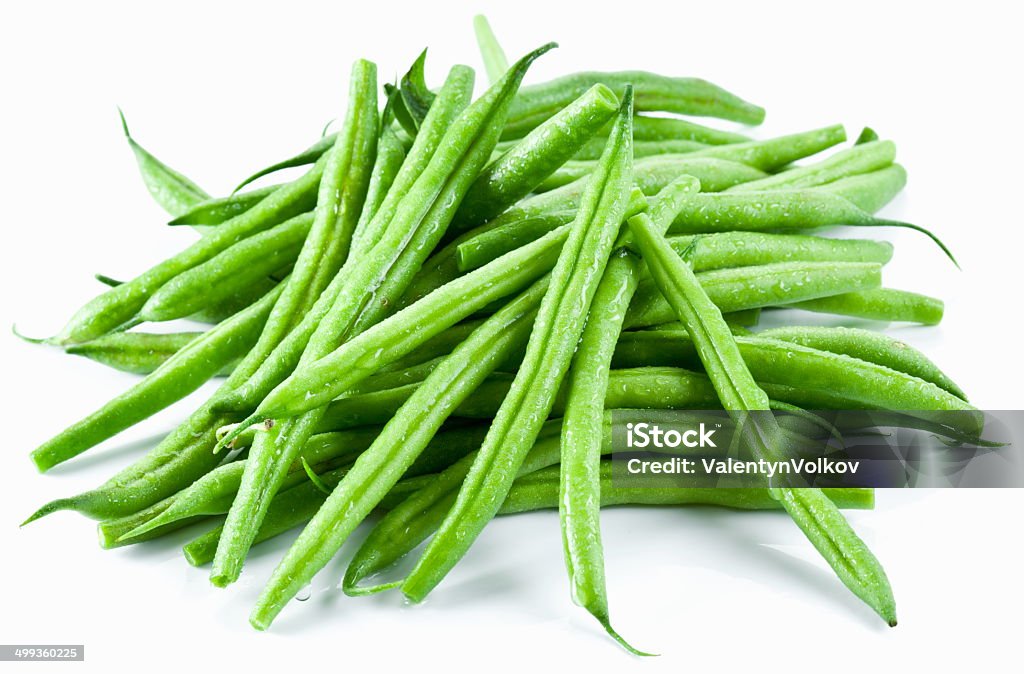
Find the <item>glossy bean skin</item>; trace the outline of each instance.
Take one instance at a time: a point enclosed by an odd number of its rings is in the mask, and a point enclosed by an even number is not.
[[[649,163],[675,162],[684,165],[688,159],[708,158],[719,159],[740,163],[764,171],[773,171],[800,159],[810,156],[842,142],[846,139],[845,131],[840,124],[815,130],[758,141],[753,141],[710,147],[678,155],[656,155],[637,162],[639,168]],[[593,170],[593,162],[575,161],[554,173],[539,189],[550,189],[569,183]]]
[[[135,157],[139,171],[147,188],[154,200],[171,216],[177,216],[203,201],[209,198],[209,194],[184,175],[163,163],[135,141],[129,131],[123,111],[118,110],[125,137]]]
[[[905,169],[900,164],[893,164],[886,168],[854,176],[850,176],[819,187],[816,189],[841,196],[868,213],[876,213],[896,196],[906,184],[907,176]]]
[[[467,271],[478,267],[553,230],[568,224],[576,214],[579,196],[586,187],[587,179],[583,178],[560,188],[526,199],[485,225],[465,234],[433,257],[436,262],[427,261],[426,270],[443,270],[443,279],[454,273],[452,263],[458,271]],[[698,159],[681,162],[636,162],[634,169],[634,183],[644,194],[653,195],[681,176],[687,175],[699,180],[703,191],[717,191],[748,180],[754,180],[765,175],[760,171],[735,162],[710,158]]]
[[[168,224],[172,226],[188,225],[193,226],[213,226],[221,224],[248,210],[282,186],[277,184],[241,193],[230,195],[226,197],[208,198],[195,203],[187,209],[177,214]]]
[[[372,217],[360,217],[352,242],[352,258],[357,259],[376,244],[395,215],[398,204],[430,162],[447,130],[468,104],[472,94],[472,74],[458,66],[449,75],[440,95],[434,102],[398,172],[390,181],[390,185]],[[299,323],[281,340],[247,380],[229,394],[220,396],[214,404],[218,409],[246,415],[277,385],[295,369],[315,330],[325,319],[349,280],[349,271],[343,268],[331,281]]]
[[[881,283],[881,266],[874,263],[844,262],[783,262],[756,266],[710,270],[698,274],[698,279],[715,304],[724,312],[740,311],[753,308],[783,305],[798,301],[796,298],[824,297],[879,287]],[[625,319],[624,328],[633,329],[666,323],[675,319],[675,314],[651,278],[642,280]]]
[[[837,239],[803,235],[737,231],[702,235],[677,235],[669,238],[670,246],[679,253],[689,250],[689,260],[692,268],[697,272],[708,270],[768,264],[779,262],[859,262],[883,264],[890,262],[894,247],[888,242],[863,239]]]
[[[944,311],[944,302],[940,299],[912,292],[887,288],[880,288],[840,294],[792,303],[787,306],[807,311],[834,314],[879,321],[906,322],[919,323],[925,325],[936,325],[941,322]]]
[[[69,347],[66,352],[70,354],[82,356],[124,372],[146,375],[151,373],[176,353],[200,336],[201,332],[187,332],[160,334],[154,333],[126,332],[111,334],[89,342]]]
[[[593,615],[609,634],[631,652],[641,654],[618,635],[611,625],[604,576],[604,566],[599,517],[601,487],[599,473],[604,405],[610,379],[610,364],[626,313],[640,278],[641,260],[628,246],[629,236],[619,237],[618,246],[605,269],[592,301],[588,318],[567,378],[567,400],[562,427],[562,467],[558,502],[559,506],[564,553],[573,601]],[[685,175],[661,191],[649,216],[662,229],[668,228],[684,198],[700,189],[699,181]]]
[[[662,141],[685,140],[700,142],[709,145],[722,145],[746,142],[752,140],[747,136],[741,134],[708,127],[684,119],[665,117],[655,117],[638,114],[634,116],[634,141]]]
[[[752,335],[734,337],[739,352],[759,386],[776,385],[803,392],[803,397],[794,399],[787,393],[773,393],[771,397],[809,409],[852,409],[905,410],[905,414],[926,420],[936,418],[959,421],[963,434],[977,438],[980,433],[978,411],[960,397],[930,382],[882,363],[800,345],[801,344]],[[625,333],[617,346],[613,363],[614,367],[634,367],[640,365],[696,365],[696,353],[687,332],[659,331]],[[832,398],[815,395],[817,391],[830,394]]]
[[[628,205],[632,182],[632,89],[626,86],[616,124],[598,168],[591,179],[568,238],[558,258],[532,330],[522,365],[487,435],[450,513],[401,587],[404,595],[414,601],[422,601],[466,552],[485,525],[497,511],[553,405],[558,386],[568,370],[576,346],[584,327],[585,317],[612,250]]]
[[[170,504],[160,508],[158,513],[123,533],[121,539],[137,538],[162,526],[196,517],[223,514],[227,512],[240,484],[245,465],[245,458],[216,468],[170,498]],[[300,460],[304,460],[313,466],[320,467],[332,462],[338,465],[349,466],[359,454],[370,445],[381,429],[374,427],[315,435],[303,449],[299,459],[289,467],[289,478],[284,483],[292,487],[306,479]]]
[[[677,139],[678,140],[655,141],[647,141],[639,140],[634,142],[634,155],[637,159],[662,155],[678,155],[707,149],[709,144],[691,140]],[[598,158],[603,147],[604,138],[598,136],[589,142],[573,156],[573,160],[594,160]]]
[[[381,520],[364,541],[350,562],[343,581],[343,588],[346,594],[355,596],[374,593],[397,586],[398,582],[368,587],[359,586],[360,581],[385,569],[413,550],[435,532],[455,501],[458,490],[470,468],[474,455],[468,455],[437,476],[434,480],[396,506]],[[524,462],[508,498],[512,499],[517,485],[524,486],[534,483],[526,478],[544,471],[554,483],[555,478],[554,468],[559,460],[560,446],[556,425],[541,435]],[[606,414],[601,454],[611,452],[611,435]],[[871,507],[873,499],[868,498],[869,493],[858,492],[865,507]],[[609,495],[615,492],[605,490],[606,482],[602,480],[600,493]],[[773,501],[765,489],[759,500]],[[718,489],[722,493],[743,492],[736,489]],[[552,483],[551,496],[557,496],[557,487]],[[656,490],[645,489],[653,494]]]
[[[760,337],[795,343],[822,351],[841,354],[882,365],[929,382],[964,400],[968,400],[962,389],[925,355],[911,346],[885,334],[861,329],[841,327],[795,326],[776,328],[759,332]]]
[[[629,226],[654,280],[688,334],[723,406],[738,425],[743,420],[743,437],[753,458],[775,460],[788,456],[787,443],[774,416],[768,415],[746,416],[750,412],[770,410],[769,396],[755,380],[749,362],[751,356],[742,352],[728,325],[684,259],[673,250],[662,234],[643,213],[630,219]],[[834,505],[819,489],[769,486],[769,494],[780,502],[794,521],[830,565],[844,584],[891,625],[895,625],[895,602],[889,582],[881,565]]]
[[[260,629],[265,629],[291,598],[331,560],[353,531],[390,491],[423,450],[448,416],[500,365],[526,342],[541,299],[547,288],[547,279],[543,279],[485,322],[435,368],[389,421],[380,435],[332,492],[279,564],[257,601],[250,620]]]
[[[89,302],[76,313],[58,336],[52,340],[61,345],[88,341],[108,333],[131,321],[149,298],[158,288],[175,276],[211,258],[249,235],[268,228],[311,208],[322,173],[322,165],[317,164],[305,175],[271,194],[255,206],[219,226],[183,251],[160,263],[133,279],[107,291]]]
[[[519,142],[487,166],[466,193],[451,228],[452,234],[458,234],[493,218],[531,192],[548,176],[573,156],[612,116],[618,108],[618,99],[612,91],[603,85],[596,85],[532,131]]]
[[[116,397],[98,410],[65,430],[33,451],[31,457],[40,470],[44,471],[83,452],[153,414],[190,393],[221,371],[226,365],[242,356],[254,345],[275,301],[280,294],[280,289],[275,289],[256,304],[206,333],[179,351],[151,374],[124,393]]]
[[[294,217],[276,226],[243,239],[210,259],[174,277],[149,298],[139,312],[139,319],[148,322],[162,322],[186,317],[235,296],[280,268],[294,264],[313,223],[313,213]]]
[[[757,125],[763,121],[764,110],[708,82],[694,78],[673,78],[640,71],[616,72],[581,72],[559,78],[540,84],[525,87],[521,90],[513,107],[504,133],[506,138],[520,137],[550,117],[595,84],[603,84],[619,94],[630,84],[634,87],[637,111],[662,111],[688,115],[706,116]]]
[[[551,43],[527,55],[458,118],[444,136],[434,157],[396,208],[395,217],[364,259],[358,260],[350,278],[321,325],[317,328],[300,360],[300,365],[322,358],[350,338],[378,322],[389,312],[390,297],[397,300],[445,231],[461,201],[490,156],[520,82],[533,61],[555,46]],[[256,436],[239,493],[229,513],[210,577],[214,584],[223,585],[237,580],[249,546],[287,465],[314,430],[323,412],[314,408],[300,416],[275,425],[268,433]]]
[[[876,141],[862,144],[837,152],[824,160],[811,165],[798,167],[783,171],[770,177],[730,188],[731,192],[748,191],[761,191],[769,189],[796,189],[819,186],[844,178],[883,169],[892,164],[896,156],[896,145],[890,141]]]
[[[688,154],[674,155],[659,155],[649,156],[636,162],[636,171],[638,176],[648,174],[656,180],[658,176],[670,175],[674,178],[683,175],[690,175],[702,180],[702,184],[707,183],[706,192],[718,192],[748,181],[759,179],[764,175],[761,170],[743,163],[721,158],[701,156],[696,151]],[[537,186],[535,191],[542,193],[566,186],[584,179],[592,173],[594,166],[594,161],[574,161],[568,162]]]

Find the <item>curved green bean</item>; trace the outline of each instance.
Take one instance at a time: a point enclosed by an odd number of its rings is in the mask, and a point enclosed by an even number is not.
[[[854,175],[863,174],[888,167],[895,160],[896,152],[895,144],[890,141],[875,141],[869,143],[859,144],[836,153],[825,159],[812,165],[796,167],[763,179],[728,188],[731,192],[752,191],[761,191],[771,189],[798,189],[818,186]]]
[[[847,177],[821,186],[816,189],[843,197],[866,212],[875,213],[891,201],[905,186],[907,178],[906,170],[900,164],[892,164],[886,168],[859,175]]]
[[[250,209],[280,187],[280,183],[242,193],[234,194],[226,197],[208,198],[196,203],[189,208],[177,214],[168,224],[172,226],[188,225],[193,226],[211,226],[218,225]]]
[[[817,299],[795,302],[786,306],[818,313],[827,313],[883,321],[920,323],[924,325],[936,325],[941,322],[944,311],[944,302],[940,299],[912,292],[887,288],[877,288],[822,297]]]

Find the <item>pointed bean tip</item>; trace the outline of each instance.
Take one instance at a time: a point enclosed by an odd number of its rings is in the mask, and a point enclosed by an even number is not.
[[[637,656],[646,657],[660,657],[660,654],[642,651],[634,647],[623,638],[611,625],[610,620],[607,616],[603,617],[595,615],[598,620],[608,635],[612,638],[621,646],[630,653]]]
[[[38,338],[30,337],[21,333],[17,328],[16,324],[12,324],[11,328],[12,334],[23,341],[33,344],[53,344],[56,337],[46,338]]]

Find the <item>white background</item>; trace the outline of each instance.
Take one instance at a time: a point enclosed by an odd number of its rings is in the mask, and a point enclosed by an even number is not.
[[[897,142],[911,182],[884,215],[933,227],[956,252],[964,269],[959,273],[919,234],[871,230],[897,243],[897,255],[885,272],[888,285],[940,295],[948,305],[940,328],[890,326],[887,331],[923,349],[947,370],[982,408],[1021,408],[1020,330],[1022,157],[1019,18],[1008,3],[654,3],[548,2],[538,3],[165,3],[18,3],[0,15],[3,220],[3,320],[37,336],[55,333],[73,310],[100,289],[90,275],[131,276],[193,240],[190,231],[171,231],[141,185],[115,113],[121,105],[140,143],[214,193],[225,193],[243,174],[306,146],[342,108],[349,64],[359,56],[378,62],[382,81],[398,75],[427,44],[433,83],[453,61],[478,66],[470,16],[484,9],[512,57],[553,38],[563,46],[537,63],[530,82],[579,69],[641,68],[706,77],[768,108],[759,138],[842,121],[853,138],[865,123]],[[636,669],[706,671],[711,667],[835,671],[896,666],[1003,669],[1019,652],[1022,603],[1020,517],[1024,494],[1017,490],[879,493],[877,511],[850,513],[854,525],[886,565],[899,604],[900,626],[890,631],[840,585],[783,514],[696,510],[612,510],[603,518],[613,619],[627,638],[664,656],[644,662],[624,654],[568,599],[556,515],[539,513],[504,519],[488,528],[466,559],[423,606],[408,607],[395,595],[350,600],[334,588],[351,548],[315,580],[312,599],[287,609],[269,633],[259,635],[247,626],[248,609],[287,541],[259,547],[242,582],[228,590],[215,589],[179,555],[185,535],[135,549],[105,552],[97,548],[91,522],[64,512],[19,531],[17,523],[44,501],[93,486],[143,452],[199,402],[203,392],[45,476],[37,475],[26,455],[34,446],[133,383],[132,377],[6,336],[0,342],[3,356],[4,444],[0,457],[0,643],[84,643],[94,671],[197,669],[229,664],[357,670],[372,667],[488,668],[577,666],[584,671]],[[33,664],[32,672],[67,667]]]

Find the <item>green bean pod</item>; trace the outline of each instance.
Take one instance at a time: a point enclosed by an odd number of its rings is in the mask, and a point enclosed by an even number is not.
[[[618,107],[618,99],[610,89],[599,84],[586,91],[578,98],[533,130],[519,142],[487,166],[466,193],[452,226],[452,233],[459,233],[494,217],[532,191],[546,178],[574,155],[612,116]]]
[[[722,145],[746,142],[752,140],[747,136],[741,134],[708,127],[688,120],[669,117],[654,117],[637,114],[634,118],[634,141],[663,141],[686,140],[699,142],[709,145]]]
[[[139,312],[139,320],[149,322],[163,322],[185,317],[230,298],[282,267],[294,264],[313,223],[314,217],[311,213],[296,216],[276,226],[243,239],[210,259],[176,276],[151,295]]]
[[[213,226],[218,225],[252,208],[270,194],[280,188],[279,184],[256,189],[251,191],[230,195],[226,197],[208,198],[196,203],[186,210],[176,215],[168,224],[172,226],[188,225],[193,226]]]
[[[440,474],[431,482],[396,506],[378,522],[357,551],[348,566],[342,586],[346,594],[355,596],[373,593],[399,586],[398,582],[369,587],[359,587],[361,581],[387,568],[412,551],[436,531],[455,502],[459,487],[463,483],[475,456],[470,454]],[[558,463],[560,447],[558,433],[547,433],[541,435],[524,462],[505,502],[513,507],[517,485],[523,486],[535,483],[527,478],[544,471],[551,481],[551,497],[557,498],[554,466]],[[716,495],[728,499],[730,494],[738,501],[716,503],[730,507],[743,507],[733,504],[744,502],[756,493],[758,503],[765,503],[765,507],[780,507],[766,503],[773,501],[765,490],[715,489]],[[843,507],[873,507],[872,490],[855,491],[825,490],[839,499],[851,498]],[[605,415],[601,453],[611,453],[609,416]],[[602,505],[606,494],[612,499],[617,488],[609,484],[610,480],[601,479]],[[672,492],[679,492],[686,493],[686,488],[672,488]],[[644,487],[643,491],[654,494],[659,491]]]
[[[337,138],[337,134],[325,134],[315,143],[303,151],[289,158],[282,160],[256,172],[245,179],[236,186],[232,193],[238,193],[242,188],[260,178],[283,169],[297,167],[315,163],[333,147]]]
[[[411,188],[433,157],[442,139],[455,119],[463,112],[472,95],[472,72],[462,67],[452,68],[445,84],[420,127],[413,145],[372,218],[358,221],[351,248],[351,257],[356,261],[378,242],[384,230],[394,217],[400,200]],[[219,409],[248,413],[277,385],[295,369],[313,333],[324,320],[345,286],[350,282],[348,269],[343,269],[333,279],[302,319],[263,361],[252,375],[233,392],[220,396],[214,405]],[[390,176],[381,176],[384,183]]]
[[[123,112],[118,109],[125,137],[135,156],[140,173],[147,188],[154,200],[170,215],[177,216],[203,201],[209,199],[209,194],[184,175],[163,163],[137,143],[130,134]]]
[[[695,195],[682,209],[670,231],[674,233],[693,233],[744,230],[787,229],[808,229],[839,225],[854,226],[885,227],[889,226],[912,229],[928,236],[956,264],[954,256],[940,239],[928,230],[914,224],[877,218],[838,195],[817,189],[764,191],[760,192],[703,194]]]
[[[771,189],[798,189],[822,185],[844,178],[883,169],[892,164],[896,155],[895,144],[890,141],[876,141],[854,146],[836,153],[824,160],[811,165],[793,168],[761,180],[743,184],[730,188],[731,192],[750,191],[761,191]]]
[[[718,192],[745,182],[765,177],[762,171],[746,164],[721,158],[698,156],[697,151],[689,154],[675,155],[657,155],[638,160],[635,169],[638,175],[650,175],[652,180],[658,180],[662,176],[671,175],[675,177],[686,174],[696,177],[707,183],[706,192]],[[594,161],[569,161],[536,187],[536,191],[542,193],[572,184],[585,178],[591,174],[594,168]]]
[[[886,168],[859,175],[847,177],[819,187],[817,189],[843,197],[867,213],[875,213],[891,201],[905,186],[907,178],[906,170],[900,164],[894,164]]]
[[[92,414],[70,426],[52,439],[42,444],[31,453],[32,460],[42,472],[81,453],[186,396],[218,373],[227,365],[251,349],[280,292],[278,287],[254,305],[191,342],[151,374]],[[32,519],[52,511],[46,505]]]
[[[584,178],[559,188],[524,200],[487,224],[465,233],[429,260],[419,281],[425,289],[438,278],[450,280],[450,275],[476,268],[555,229],[568,224],[575,217],[580,198],[588,180]],[[702,191],[717,191],[742,182],[763,177],[763,172],[735,162],[710,158],[700,158],[683,162],[651,162],[634,165],[634,185],[645,194],[653,195],[681,176],[687,175],[700,180]]]
[[[708,144],[690,140],[677,139],[662,141],[647,141],[639,140],[634,142],[634,155],[637,159],[663,155],[674,155],[685,154],[709,148]],[[594,160],[599,158],[605,139],[601,137],[595,137],[573,156],[573,160]]]
[[[925,355],[910,345],[884,334],[861,329],[841,327],[794,326],[770,329],[758,333],[759,337],[791,342],[822,351],[846,355],[862,360],[879,364],[929,382],[964,400],[968,400],[962,389]]]
[[[159,333],[126,332],[112,334],[81,344],[68,347],[66,353],[82,356],[118,370],[135,374],[148,375],[178,352],[203,334],[199,332]],[[229,364],[219,372],[231,368],[234,364]]]
[[[612,627],[609,614],[600,527],[600,483],[599,470],[602,441],[602,418],[610,377],[610,365],[625,315],[640,278],[641,260],[627,247],[628,235],[623,235],[603,274],[591,304],[589,315],[567,378],[567,400],[562,428],[561,480],[558,500],[564,553],[573,601],[593,615],[611,636],[633,654],[643,654],[628,644]],[[685,175],[661,191],[649,217],[663,229],[667,228],[687,195],[700,189],[699,181]]]
[[[504,51],[500,45],[486,17],[482,15],[476,15],[473,20],[474,31],[488,77],[489,83],[494,84],[510,67]]]
[[[337,552],[351,533],[395,485],[455,408],[476,390],[483,380],[512,353],[525,344],[542,297],[547,288],[547,280],[543,279],[485,322],[429,375],[389,421],[380,435],[333,491],[281,561],[258,599],[250,620],[257,629],[265,629],[287,603]]]
[[[357,262],[345,287],[312,337],[300,361],[300,365],[322,357],[381,319],[388,308],[389,298],[397,300],[444,233],[463,197],[491,155],[518,86],[532,62],[555,46],[549,43],[518,61],[498,83],[464,111],[448,130],[430,163],[398,205],[394,219],[364,259]],[[277,426],[254,441],[240,491],[228,514],[211,575],[212,583],[222,586],[238,578],[249,546],[283,475],[283,470],[313,431],[323,411],[315,409]]]
[[[675,252],[649,219],[642,214],[630,219],[629,225],[653,278],[687,332],[724,408],[741,413],[771,409],[768,395],[756,382],[749,364],[751,354],[743,352],[725,321],[686,262]],[[895,603],[887,577],[881,565],[835,507],[820,490],[770,487],[770,495],[781,502],[794,521],[831,566],[843,583],[891,625],[895,624]],[[757,415],[746,420],[743,435],[754,458],[774,460],[787,455],[781,429],[773,416]],[[746,417],[730,414],[738,421]]]
[[[606,266],[626,211],[632,182],[632,132],[633,90],[627,85],[615,127],[604,154],[589,184],[571,231],[561,251],[530,336],[523,362],[510,390],[496,416],[450,513],[402,586],[402,592],[413,601],[421,601],[466,552],[485,525],[496,514],[553,405],[557,389],[565,375],[582,332],[591,301]]]
[[[874,263],[844,262],[783,262],[756,266],[709,270],[698,274],[698,279],[715,304],[724,312],[789,304],[805,298],[824,297],[880,287],[881,281],[881,266]],[[632,329],[674,321],[675,315],[651,277],[641,281],[625,319],[625,328]]]
[[[109,290],[89,302],[76,313],[58,336],[50,340],[61,345],[88,341],[117,329],[133,319],[152,294],[162,285],[177,275],[208,260],[247,236],[271,227],[311,208],[323,167],[320,162],[302,177],[280,188],[253,207],[219,226],[185,250],[158,264],[134,279]]]
[[[510,113],[504,136],[510,138],[522,136],[559,111],[595,84],[602,84],[620,94],[626,86],[634,86],[637,111],[663,111],[686,115],[707,116],[750,124],[760,124],[764,117],[764,109],[748,102],[706,81],[694,78],[672,78],[641,71],[624,71],[620,72],[580,72],[521,89]]]
[[[821,297],[817,299],[795,302],[787,306],[817,313],[827,313],[881,321],[920,323],[924,325],[936,325],[941,322],[944,311],[943,300],[912,292],[887,288],[878,288]]]
[[[863,239],[838,239],[790,234],[774,234],[759,232],[722,232],[708,235],[682,235],[670,237],[668,242],[679,254],[688,251],[691,267],[696,271],[768,264],[778,262],[815,262],[822,261],[875,263],[884,265],[890,261],[893,253],[893,246],[888,242]]]
[[[810,131],[763,140],[710,147],[680,155],[657,155],[637,161],[637,171],[648,164],[673,163],[685,167],[688,160],[700,158],[712,158],[737,162],[764,171],[776,170],[795,161],[817,153],[844,141],[846,137],[844,129],[840,124]],[[571,182],[592,172],[594,163],[586,161],[572,161],[554,173],[537,188],[542,191],[552,189]]]

